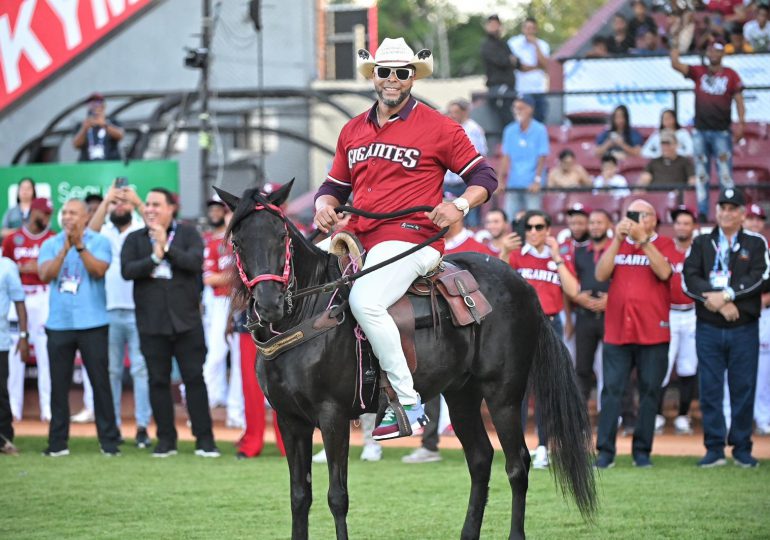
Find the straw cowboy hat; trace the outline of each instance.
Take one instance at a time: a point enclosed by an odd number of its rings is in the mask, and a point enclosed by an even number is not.
[[[357,69],[366,79],[372,79],[375,66],[398,67],[411,66],[415,68],[414,80],[419,79],[432,75],[433,70],[433,59],[431,51],[427,49],[422,49],[415,55],[414,51],[408,46],[403,38],[385,38],[373,57],[366,49],[358,49]]]

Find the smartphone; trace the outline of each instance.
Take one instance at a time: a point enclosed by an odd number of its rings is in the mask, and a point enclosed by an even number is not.
[[[526,232],[525,229],[526,225],[523,220],[514,220],[511,224],[511,228],[512,232],[516,234],[520,237],[523,243],[526,236]]]
[[[638,211],[627,211],[626,213],[626,217],[637,223],[641,222],[640,221],[640,212]]]
[[[115,179],[114,186],[117,188],[123,188],[127,186],[127,177],[121,176],[122,177],[118,177]]]

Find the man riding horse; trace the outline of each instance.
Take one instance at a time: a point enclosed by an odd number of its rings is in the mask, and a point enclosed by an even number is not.
[[[373,80],[378,99],[371,109],[348,122],[340,134],[332,167],[316,196],[314,224],[325,233],[343,217],[335,211],[352,193],[357,208],[369,212],[390,213],[420,204],[433,207],[433,211],[384,220],[353,216],[347,229],[358,237],[367,253],[363,270],[406,251],[434,235],[441,229],[463,219],[470,209],[484,203],[497,188],[497,180],[493,169],[474,147],[460,125],[412,97],[411,90],[415,80],[429,76],[433,70],[432,52],[424,49],[415,54],[402,38],[385,38],[373,58],[369,51],[359,50],[358,69],[363,76]],[[412,430],[417,431],[428,422],[419,396],[415,391],[396,325],[386,310],[402,296],[417,277],[428,273],[438,265],[443,251],[444,240],[438,241],[356,280],[349,296],[350,309],[367,337],[405,412]],[[410,435],[399,427],[394,409],[389,406],[382,420],[373,433],[374,440],[390,439]],[[442,203],[444,174],[449,169],[463,178],[467,186],[463,195],[452,202]]]

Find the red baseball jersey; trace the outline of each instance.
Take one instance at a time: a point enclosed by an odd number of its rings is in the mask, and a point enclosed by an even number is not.
[[[534,287],[544,312],[547,316],[553,316],[559,313],[563,308],[563,293],[557,265],[552,259],[550,250],[547,246],[542,253],[537,253],[533,247],[527,244],[519,251],[514,252],[510,255],[509,263],[528,283]],[[571,263],[565,260],[565,264],[570,272],[574,273]]]
[[[615,258],[615,265],[609,286],[605,322],[605,342],[616,345],[635,344],[649,345],[665,343],[670,340],[669,320],[670,300],[670,285],[668,281],[660,280],[651,269],[648,258],[637,245],[624,240]],[[669,262],[677,255],[672,239],[655,235],[651,242]]]
[[[229,270],[233,263],[233,253],[231,243],[224,240],[224,234],[220,235],[211,235],[209,240],[204,249],[204,258],[203,273],[204,277],[213,273],[221,273]],[[228,296],[230,293],[230,286],[218,286],[213,288],[214,296]]]
[[[693,304],[694,300],[685,294],[682,287],[682,273],[684,262],[686,258],[686,253],[678,251],[675,247],[669,260],[672,265],[673,273],[670,280],[670,286],[671,296],[670,301],[672,305],[684,306]]]
[[[708,130],[725,131],[730,129],[731,121],[731,107],[734,94],[742,92],[743,86],[740,76],[731,68],[723,67],[713,75],[706,66],[689,66],[686,78],[692,79],[695,83],[695,128],[699,130]]]
[[[36,235],[28,231],[26,227],[22,227],[5,238],[2,244],[2,255],[12,260],[19,266],[31,261],[37,261],[39,254],[40,247],[44,241],[56,235],[49,228]],[[21,272],[20,275],[22,284],[31,286],[44,285],[45,283],[41,281],[37,272]]]
[[[447,169],[463,177],[484,160],[473,145],[461,125],[427,106],[410,97],[405,106],[381,128],[377,121],[376,104],[368,111],[354,118],[345,125],[339,137],[333,163],[325,182],[351,188],[356,208],[370,212],[387,213],[415,206],[435,207],[443,201],[443,182]],[[436,234],[440,230],[420,211],[408,216],[384,220],[376,220],[353,216],[346,228],[355,234],[367,250],[380,242],[391,240],[419,243]],[[432,244],[437,249],[443,252],[443,239]]]
[[[463,252],[475,252],[497,257],[486,245],[475,240],[472,232],[467,229],[463,229],[463,231],[455,237],[446,240],[445,254],[449,254]]]

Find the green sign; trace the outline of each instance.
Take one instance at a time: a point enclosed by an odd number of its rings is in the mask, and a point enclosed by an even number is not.
[[[155,187],[163,187],[178,194],[179,186],[178,162],[174,161],[150,161],[133,161],[126,165],[121,161],[113,161],[67,164],[39,164],[0,168],[0,216],[4,215],[8,207],[16,205],[17,184],[22,178],[29,177],[35,181],[37,195],[51,200],[57,214],[65,202],[72,198],[83,198],[92,193],[105,194],[116,178],[123,176],[127,178],[127,182],[143,200],[149,190]],[[53,220],[52,226],[56,226],[59,220]]]

